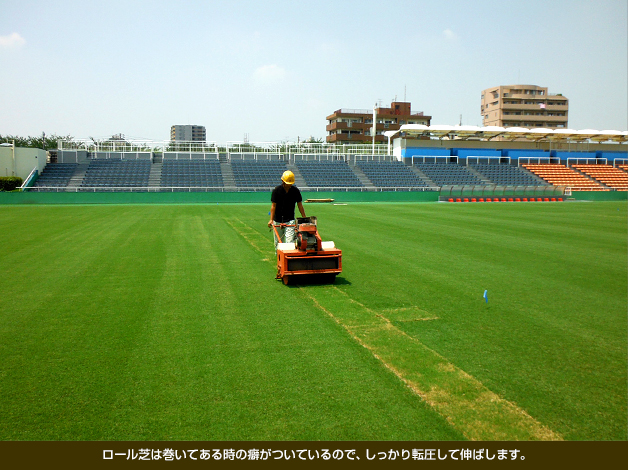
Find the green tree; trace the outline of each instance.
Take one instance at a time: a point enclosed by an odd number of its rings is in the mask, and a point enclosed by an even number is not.
[[[30,148],[36,148],[49,150],[58,148],[58,140],[60,139],[70,141],[74,139],[71,135],[61,136],[55,134],[47,135],[35,136],[36,137],[30,136],[26,137],[9,135],[0,135],[0,143],[10,143],[15,142],[15,147]]]

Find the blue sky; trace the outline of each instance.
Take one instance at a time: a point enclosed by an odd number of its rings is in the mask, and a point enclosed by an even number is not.
[[[241,141],[246,133],[255,142],[325,137],[326,116],[340,108],[370,109],[379,99],[385,106],[394,99],[411,101],[413,111],[432,115],[432,124],[457,124],[480,125],[480,90],[498,85],[531,84],[548,87],[550,93],[561,93],[570,99],[569,128],[628,130],[628,69],[627,2],[623,0],[519,1],[309,1],[116,1],[0,1],[0,135],[69,134],[77,138],[104,137],[123,132],[128,138],[167,140],[171,124],[204,124],[210,142]]]

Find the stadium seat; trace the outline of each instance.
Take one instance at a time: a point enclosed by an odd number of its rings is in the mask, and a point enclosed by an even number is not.
[[[219,190],[224,187],[222,173],[220,163],[217,159],[197,160],[164,160],[162,168],[160,186],[163,188],[169,188],[173,191],[196,191],[202,188],[210,188],[213,190]]]
[[[470,172],[468,167],[454,163],[415,163],[414,166],[418,168],[424,173],[436,184],[440,186],[447,185],[459,186],[470,185],[486,185],[478,176]]]
[[[247,189],[252,191],[272,189],[280,183],[282,174],[286,169],[286,162],[282,161],[260,160],[232,160],[231,165],[236,186],[243,189]]]
[[[343,160],[324,160],[322,161],[296,161],[296,165],[305,181],[307,187],[347,188],[358,188],[363,186],[362,183],[347,163]]]
[[[428,183],[422,179],[410,168],[402,162],[398,161],[373,161],[357,160],[356,165],[369,179],[376,187],[386,188],[401,187],[413,188],[428,187]],[[436,184],[440,184],[435,181]]]

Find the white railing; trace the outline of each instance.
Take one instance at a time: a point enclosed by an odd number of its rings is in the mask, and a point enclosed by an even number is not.
[[[20,190],[23,191],[27,188],[32,178],[36,177],[38,174],[38,167],[34,167],[32,171],[29,174],[20,187]]]
[[[144,153],[148,152],[181,151],[205,153],[218,153],[217,143],[213,142],[183,141],[162,141],[140,140],[126,140],[120,141],[114,140],[102,141],[91,139],[78,139],[68,140],[60,139],[58,142],[58,150],[62,151],[73,150],[80,150],[90,152],[137,152]]]
[[[343,144],[322,142],[318,143],[294,142],[254,142],[230,141],[225,145],[220,146],[213,142],[128,140],[122,141],[100,141],[87,139],[61,140],[57,142],[59,151],[84,151],[92,153],[104,152],[127,153],[155,153],[174,152],[211,153],[276,153],[289,155],[296,153],[373,153],[373,147],[371,143],[363,144]],[[388,149],[386,144],[375,144],[375,154],[386,154]]]
[[[37,187],[30,187],[24,189],[34,192],[148,192],[152,193],[159,192],[271,192],[276,186],[234,187],[195,187],[187,186],[165,187],[156,186],[152,187],[130,187],[126,186],[114,187],[115,186],[107,187],[102,186],[98,187],[60,187],[52,186],[48,187],[41,186]],[[316,187],[300,186],[299,189],[304,192],[379,192],[438,191],[441,187],[377,187],[373,188],[361,187],[336,186],[332,187]]]
[[[510,165],[511,161],[511,157],[495,156],[467,156],[467,166],[474,164],[470,161],[475,160],[476,160],[476,164],[480,164],[480,159],[485,160],[490,164],[491,160],[497,160],[497,164],[501,164],[502,163],[502,159],[507,160],[507,164]]]
[[[602,163],[602,159],[604,164],[608,163],[606,158],[580,158],[574,157],[572,158],[567,158],[567,167],[571,166],[575,164],[582,164],[579,162],[584,161],[585,163],[583,164],[589,164],[590,160],[591,161],[595,164],[597,164]],[[570,161],[574,161],[575,159],[575,163],[570,163]]]
[[[521,166],[523,163],[532,164],[532,160],[536,160],[536,164],[541,164],[541,162],[547,162],[547,164],[552,164],[553,162],[559,165],[561,161],[559,157],[543,156],[531,156],[527,157],[518,157],[518,166]],[[528,160],[525,163],[524,160]]]

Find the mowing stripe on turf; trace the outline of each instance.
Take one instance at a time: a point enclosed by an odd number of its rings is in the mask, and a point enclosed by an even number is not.
[[[387,368],[466,437],[471,440],[562,440],[562,436],[538,422],[522,409],[491,391],[479,381],[424,344],[397,328],[391,321],[433,321],[439,318],[418,307],[390,309],[377,312],[350,297],[336,286],[313,286],[308,288],[300,287],[299,291],[317,307],[345,329],[353,339],[369,351]],[[266,255],[270,251],[259,247],[270,242],[262,234],[237,218],[230,218],[225,221],[258,252]],[[401,350],[405,351],[403,355],[397,353]]]
[[[260,245],[265,247],[268,246],[268,239],[259,232],[236,217],[225,218],[226,223],[243,238],[256,250],[262,254],[266,255],[272,252],[269,249],[261,248]]]

